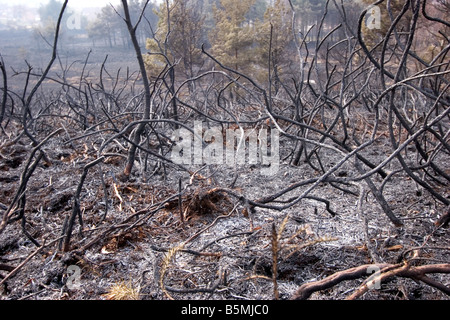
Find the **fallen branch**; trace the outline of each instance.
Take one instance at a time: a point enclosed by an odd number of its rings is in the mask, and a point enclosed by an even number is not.
[[[302,285],[295,293],[291,298],[293,300],[305,300],[309,298],[311,294],[317,291],[324,290],[330,288],[343,281],[347,280],[351,280],[359,278],[367,274],[367,270],[370,270],[369,267],[376,267],[382,269],[391,266],[388,264],[368,264],[337,272],[321,280],[308,283]]]
[[[450,288],[436,281],[425,276],[425,274],[430,273],[450,273],[450,264],[444,264],[426,265],[415,267],[410,265],[407,263],[402,266],[389,271],[384,273],[381,272],[372,279],[371,282],[381,283],[395,276],[411,278],[416,280],[420,280],[431,286],[436,288],[448,295],[450,295]],[[345,300],[354,300],[360,297],[365,293],[372,287],[369,282],[365,282],[352,294]]]
[[[419,280],[438,289],[446,294],[450,295],[450,288],[430,278],[426,277],[426,273],[450,273],[450,264],[440,264],[417,266],[418,267],[411,266],[407,263],[399,264],[367,264],[337,272],[321,280],[308,283],[301,286],[290,299],[295,300],[305,300],[309,298],[312,293],[322,290],[330,288],[343,281],[357,279],[369,274],[375,269],[380,271],[368,279],[352,294],[346,299],[350,300],[356,299],[374,287],[375,283],[381,283],[395,276],[410,278],[415,280]]]

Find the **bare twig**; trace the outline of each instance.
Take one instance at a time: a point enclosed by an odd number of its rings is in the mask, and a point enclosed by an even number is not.
[[[74,201],[72,213],[69,218],[68,222],[63,231],[65,234],[64,244],[63,247],[63,251],[67,252],[70,248],[70,241],[72,233],[74,223],[76,216],[79,216],[80,222],[82,221],[81,217],[80,206],[80,196],[84,182],[87,176],[89,169],[94,166],[103,161],[104,161],[105,157],[103,156],[85,165],[83,169],[83,173],[74,196]]]
[[[12,270],[8,274],[5,278],[0,281],[0,285],[1,285],[23,268],[34,256],[40,253],[43,249],[52,245],[60,240],[60,238],[59,238],[52,240],[50,243],[46,244],[44,239],[44,243],[34,251],[34,252],[27,256],[27,258],[23,261],[16,267]]]
[[[431,281],[424,275],[428,273],[450,273],[450,264],[425,265],[416,267],[408,265],[410,263],[388,264],[372,264],[364,265],[337,272],[321,280],[308,283],[301,286],[290,299],[301,300],[308,299],[314,292],[330,288],[343,281],[361,278],[370,273],[370,271],[377,270],[380,271],[362,285],[346,299],[353,300],[361,296],[369,290],[374,288],[374,283],[381,283],[395,276],[404,277],[422,280],[426,283],[435,287],[447,294],[450,292],[449,288],[435,281]]]

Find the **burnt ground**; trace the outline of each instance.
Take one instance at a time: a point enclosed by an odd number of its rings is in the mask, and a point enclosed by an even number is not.
[[[370,263],[397,263],[410,256],[413,248],[422,248],[416,258],[419,263],[449,263],[449,227],[436,228],[435,223],[445,209],[428,194],[417,187],[412,180],[399,174],[385,188],[384,194],[395,213],[405,225],[395,228],[369,192],[358,210],[358,197],[325,184],[319,185],[311,193],[327,199],[336,215],[332,216],[323,203],[308,198],[283,211],[261,208],[249,211],[237,197],[218,192],[216,188],[226,186],[232,181],[234,170],[224,166],[202,170],[196,178],[169,165],[146,171],[138,164],[130,180],[122,183],[117,177],[123,168],[125,151],[116,150],[118,156],[109,158],[100,166],[89,171],[81,193],[82,226],[76,221],[69,253],[58,249],[64,221],[72,212],[74,195],[85,165],[96,158],[95,138],[67,144],[67,134],[77,136],[75,131],[53,137],[43,148],[50,162],[41,161],[29,181],[26,192],[25,229],[41,245],[51,243],[33,256],[12,276],[0,286],[2,299],[173,299],[218,300],[235,299],[250,300],[275,298],[273,275],[272,235],[274,227],[278,236],[277,272],[276,283],[279,299],[290,299],[301,284],[325,278],[335,272]],[[260,174],[260,165],[238,167],[239,177],[232,191],[252,200],[275,193],[290,184],[319,175],[307,164],[293,166],[283,161],[276,175],[267,177]],[[25,137],[13,143],[3,136],[0,146],[0,202],[2,215],[16,193],[24,167],[32,149]],[[385,300],[408,299],[440,300],[449,298],[444,293],[421,282],[407,278],[395,277],[381,284],[381,288],[368,292],[360,298]],[[16,268],[39,248],[24,235],[20,220],[8,225],[0,237],[0,263]],[[313,293],[311,299],[324,300],[345,298],[357,289],[366,277],[344,281],[328,289]],[[181,222],[177,195],[179,180],[183,190],[182,201],[186,219]],[[448,286],[450,277],[445,274],[431,274],[433,278]],[[335,174],[352,175],[351,162],[346,164]],[[0,275],[6,278],[8,271],[0,270]],[[330,152],[328,160],[339,156]],[[286,152],[286,145],[282,145],[280,153]],[[380,143],[379,156],[385,151]],[[358,185],[349,189],[358,193]],[[292,194],[301,195],[300,188]]]
[[[393,264],[412,259],[418,265],[449,263],[449,227],[436,227],[435,223],[447,209],[403,173],[395,174],[383,189],[386,200],[404,225],[395,228],[369,191],[358,208],[359,185],[347,186],[351,194],[327,184],[319,184],[310,194],[329,200],[334,217],[321,202],[308,198],[282,211],[259,207],[252,211],[237,197],[217,190],[228,185],[234,178],[234,168],[214,167],[200,171],[201,177],[182,172],[170,165],[160,166],[151,161],[144,167],[145,158],[139,158],[130,181],[120,182],[119,175],[124,167],[126,151],[114,142],[108,152],[117,154],[89,171],[80,196],[81,225],[76,219],[68,253],[62,250],[60,241],[65,220],[71,215],[74,205],[74,196],[85,165],[96,159],[98,147],[105,137],[99,134],[67,143],[81,134],[65,122],[64,130],[49,140],[42,148],[47,158],[40,161],[27,184],[25,213],[26,222],[22,227],[21,220],[10,223],[0,235],[0,298],[6,300],[37,300],[133,299],[156,300],[176,299],[247,300],[274,299],[277,290],[280,299],[290,299],[302,284],[323,279],[337,272],[375,262]],[[12,121],[0,135],[0,218],[17,193],[32,148],[28,139],[19,134],[24,130]],[[252,201],[272,194],[293,183],[320,176],[307,162],[295,167],[283,160],[276,175],[269,177],[261,175],[260,165],[237,167],[239,176],[232,191]],[[395,300],[411,299],[430,300],[448,300],[449,296],[423,282],[404,277],[394,277],[382,283],[380,288],[368,291],[360,299]],[[2,55],[9,66],[21,59],[15,70],[26,71],[25,59],[32,65],[45,65],[49,58],[48,51],[40,54],[24,44],[19,57],[15,37],[10,44],[3,42]],[[313,293],[310,299],[323,300],[343,299],[350,296],[369,275],[338,283],[330,288]],[[63,69],[67,71],[64,77],[77,81],[89,49],[80,48],[76,64],[71,65],[72,57],[62,51],[55,66],[56,74]],[[113,78],[120,67],[124,74],[128,66],[135,71],[135,57],[129,49],[118,52],[110,52],[107,67]],[[86,69],[95,77],[110,47],[93,51]],[[389,143],[379,140],[366,156],[377,163],[390,153]],[[342,177],[356,175],[351,158],[335,174]],[[328,166],[341,160],[341,155],[323,149],[322,156]],[[25,73],[10,78],[10,88],[21,93]],[[276,281],[274,285],[273,250],[273,227],[278,237]],[[50,116],[46,127],[40,127],[42,138],[61,125]],[[428,274],[430,278],[449,287],[449,274]],[[181,221],[177,195],[181,178],[182,207],[187,219]],[[292,148],[288,141],[281,145],[281,159],[286,158]],[[280,200],[300,195],[304,188],[295,189]],[[448,159],[434,159],[449,171]],[[52,82],[46,82],[45,87],[60,88]],[[450,191],[436,185],[448,197]],[[386,169],[395,170],[394,160]],[[382,182],[374,176],[374,182],[378,185]],[[29,239],[36,239],[38,246]]]

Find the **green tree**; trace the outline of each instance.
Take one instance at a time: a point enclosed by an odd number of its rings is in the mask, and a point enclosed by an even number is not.
[[[264,15],[268,7],[268,2],[265,0],[256,0],[255,2],[250,8],[247,14],[246,15],[246,19],[253,22],[264,19]]]
[[[368,8],[364,22],[362,25],[362,33],[364,41],[368,48],[371,49],[385,37],[392,23],[402,11],[404,6],[408,1],[397,0],[387,1],[384,2],[375,7],[371,6],[373,2],[372,0],[361,0],[362,4]],[[409,25],[412,15],[410,8],[412,7],[410,2],[409,9],[402,16],[395,29],[398,32],[409,32]]]
[[[274,4],[268,7],[264,15],[264,20],[258,23],[256,28],[256,38],[259,45],[255,49],[255,56],[259,59],[258,64],[263,68],[261,73],[265,78],[270,67],[274,88],[277,93],[280,86],[280,78],[285,71],[287,71],[291,52],[290,48],[293,40],[291,12],[290,7],[287,6],[283,0],[276,0]]]
[[[99,40],[103,40],[107,46],[113,47],[121,44],[126,48],[131,48],[132,45],[126,25],[123,24],[123,18],[120,13],[124,11],[123,5],[122,3],[114,7],[109,4],[103,7],[102,7],[95,20],[88,23],[86,30],[90,39],[92,40],[94,45]],[[146,42],[147,35],[151,32],[147,29],[150,29],[156,25],[157,21],[157,17],[152,10],[156,7],[153,3],[147,3],[144,1],[133,0],[128,3],[128,10],[131,18],[134,22],[138,20],[142,10],[144,10],[145,21],[148,23],[140,23],[136,30],[136,37],[139,44],[142,45]]]
[[[56,25],[63,3],[55,0],[51,0],[45,5],[41,5],[38,11],[40,19],[40,27],[35,30],[36,34],[44,36],[44,38],[49,39],[53,37]],[[67,39],[70,40],[69,36],[83,33],[88,24],[86,16],[72,9],[68,6],[65,14],[62,19],[61,26],[61,40]],[[76,19],[76,25],[74,25],[74,15]]]
[[[214,29],[210,32],[210,40],[212,47],[212,52],[216,58],[224,64],[233,68],[238,71],[245,71],[255,60],[251,52],[254,41],[254,24],[246,19],[246,15],[255,3],[255,0],[220,0],[220,7],[214,6],[213,11],[216,24]]]
[[[56,25],[61,8],[63,4],[55,0],[51,0],[45,5],[41,5],[38,10],[40,19],[40,25],[35,31],[35,37],[39,38],[42,37],[48,41],[54,37]],[[64,38],[64,29],[66,18],[64,15],[61,27],[60,34],[60,38]]]
[[[204,17],[198,7],[198,2],[191,0],[176,0],[164,2],[156,13],[159,19],[158,26],[153,38],[148,38],[146,42],[146,47],[150,54],[146,56],[145,62],[150,77],[156,77],[167,65],[176,69],[177,74],[182,75],[187,78],[193,77],[198,71],[202,62],[201,51],[201,47],[205,37],[203,28],[204,22]]]
[[[296,12],[297,12],[299,26],[298,26],[302,34],[306,36],[308,29],[312,26],[317,26],[325,10],[326,5],[328,1],[318,0],[292,0],[292,3]],[[315,40],[315,36],[318,32],[313,32],[308,35],[308,40]]]
[[[116,32],[119,21],[120,22],[114,10],[110,5],[105,5],[101,10],[97,17],[98,17],[98,24],[95,26],[100,29],[96,32],[101,32],[107,41],[110,47],[117,46],[117,41]]]
[[[145,0],[129,0],[128,3],[128,8],[131,19],[137,21],[141,15],[141,12],[145,17],[143,23],[139,25],[136,31],[136,35],[138,43],[142,46],[145,45],[147,39],[149,34],[151,34],[151,29],[156,27],[158,18],[154,11],[158,6],[153,2],[149,2]],[[117,28],[120,32],[124,46],[127,46],[131,48],[131,42],[128,35],[128,30],[121,23],[121,26],[117,26]],[[123,11],[123,4],[121,4],[118,9],[119,13]]]
[[[44,24],[51,22],[52,24],[56,24],[62,5],[63,4],[55,0],[51,0],[45,5],[41,5],[39,9],[38,10],[40,18],[41,23]]]
[[[86,29],[89,39],[91,39],[93,46],[96,46],[98,40],[99,41],[104,41],[107,46],[108,44],[111,48],[112,47],[112,43],[110,34],[110,30],[107,27],[101,20],[98,19],[91,21],[88,24]]]

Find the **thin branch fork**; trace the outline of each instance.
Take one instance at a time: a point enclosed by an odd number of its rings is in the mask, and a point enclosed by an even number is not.
[[[88,173],[89,169],[99,163],[104,161],[105,157],[103,156],[85,165],[80,181],[78,185],[76,193],[74,196],[74,203],[72,212],[65,225],[63,227],[63,232],[65,235],[63,250],[65,252],[69,251],[70,247],[70,240],[72,233],[74,223],[76,216],[79,216],[80,223],[82,222],[80,210],[80,197],[82,190],[83,185]]]
[[[139,67],[142,77],[145,93],[145,107],[143,111],[143,119],[145,120],[150,119],[151,115],[151,95],[149,82],[145,65],[142,54],[136,35],[136,29],[143,15],[143,13],[149,1],[146,1],[145,5],[142,11],[138,21],[135,26],[132,25],[130,13],[128,6],[127,0],[122,0],[123,10],[124,8],[125,19],[124,19],[129,32],[130,37],[132,41]],[[134,135],[133,142],[128,153],[127,163],[123,171],[123,175],[126,180],[130,176],[136,155],[137,145],[139,145],[141,136],[144,131],[146,123],[140,123]]]
[[[44,243],[33,252],[22,262],[16,267],[14,268],[7,266],[7,270],[11,272],[3,278],[0,282],[0,286],[1,285],[16,274],[21,269],[35,256],[40,253],[43,249],[50,246],[54,244],[62,238],[60,236],[59,238],[52,240],[49,244],[45,243],[46,239],[45,238]]]
[[[46,137],[46,138],[34,147],[29,156],[26,164],[21,176],[20,180],[20,184],[16,193],[10,205],[7,209],[2,218],[0,222],[0,234],[3,232],[9,222],[9,220],[14,213],[15,212],[14,207],[20,199],[24,199],[28,182],[39,162],[43,158],[44,154],[40,149],[46,142],[54,136],[60,133],[64,129],[59,128]],[[39,150],[40,153],[32,163],[32,161]]]

